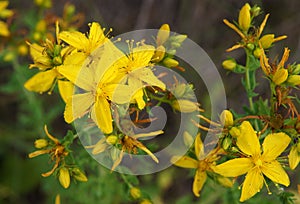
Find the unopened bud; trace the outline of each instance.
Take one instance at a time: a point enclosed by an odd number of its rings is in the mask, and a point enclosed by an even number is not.
[[[150,200],[146,199],[143,200],[139,203],[142,204],[152,204],[152,202]]]
[[[260,48],[256,48],[253,53],[256,58],[260,58],[260,57],[262,53],[262,49]]]
[[[163,60],[163,64],[166,65],[166,66],[172,68],[170,67],[175,67],[179,65],[179,62],[176,60],[168,57]]]
[[[69,171],[66,167],[62,167],[61,169],[60,167],[59,174],[59,181],[61,185],[65,188],[68,188],[70,184],[70,175]]]
[[[110,135],[106,138],[106,142],[111,145],[113,145],[117,143],[118,139],[118,137],[114,135]]]
[[[172,104],[172,106],[174,109],[184,113],[188,113],[193,112],[199,110],[199,107],[197,103],[187,100],[183,99],[178,99],[180,100],[175,100]]]
[[[259,41],[263,49],[268,49],[270,46],[271,48],[271,46],[274,41],[274,39],[275,35],[273,34],[266,34],[268,35],[264,35],[262,38],[261,37]]]
[[[173,36],[172,39],[173,41],[179,43],[181,45],[183,41],[187,38],[187,35],[175,35],[177,36]]]
[[[222,148],[225,150],[227,150],[230,146],[232,143],[231,139],[227,137],[225,137],[222,142]]]
[[[300,75],[291,75],[289,76],[288,77],[287,82],[293,85],[294,86],[300,85]]]
[[[234,183],[233,180],[222,176],[218,176],[217,179],[217,180],[222,186],[230,188],[232,187]]]
[[[37,22],[39,23],[36,24],[36,29],[35,27],[36,31],[41,32],[45,32],[46,30],[47,24],[46,26],[46,21],[45,20],[41,20]]]
[[[231,71],[235,69],[237,65],[235,60],[233,59],[226,59],[228,60],[224,60],[222,63],[223,68],[227,70],[230,70]]]
[[[169,37],[170,33],[170,28],[168,24],[163,24],[160,28],[157,35],[157,45],[161,45],[165,43]]]
[[[52,60],[54,65],[57,66],[61,65],[62,64],[62,60],[61,56],[57,56],[52,59],[54,60]]]
[[[293,74],[297,75],[300,74],[300,64],[298,64],[294,67],[293,71]]]
[[[75,179],[79,181],[84,182],[88,181],[88,180],[85,174],[78,168],[73,168],[72,171],[73,175],[72,175]]]
[[[252,15],[252,17],[255,17],[259,15],[260,14],[261,8],[258,6],[256,5],[252,7],[250,11]]]
[[[67,16],[71,16],[74,15],[76,9],[74,5],[72,4],[68,4],[65,9],[65,12]]]
[[[248,49],[253,50],[255,47],[256,46],[252,43],[248,43],[246,46]]]
[[[224,112],[223,110],[220,116],[220,120],[221,124],[225,127],[229,127],[233,125],[233,117],[232,113],[228,110],[224,110]]]
[[[251,8],[249,4],[247,2],[241,9],[239,13],[238,22],[241,29],[242,30],[247,32],[249,28],[251,23],[251,19],[250,10]]]
[[[19,55],[24,56],[26,56],[28,53],[28,46],[24,44],[22,44],[18,46],[18,51]]]
[[[141,197],[141,193],[140,189],[136,187],[132,187],[131,189],[130,187],[130,195],[133,197],[131,198],[138,199]]]
[[[233,127],[229,130],[229,134],[233,137],[236,138],[240,136],[241,132],[239,128],[235,127]]]
[[[194,138],[186,131],[183,133],[183,137],[184,143],[186,146],[186,147],[190,147],[194,142]]]
[[[288,77],[288,70],[283,68],[278,70],[277,70],[274,75],[273,74],[272,81],[277,85],[279,85],[286,81]]]
[[[34,142],[34,146],[39,149],[46,147],[48,145],[48,141],[45,139],[38,139]]]

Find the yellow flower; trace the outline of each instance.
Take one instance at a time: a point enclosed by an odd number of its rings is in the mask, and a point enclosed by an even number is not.
[[[284,133],[273,133],[266,136],[262,145],[262,150],[257,136],[252,126],[248,121],[244,121],[240,127],[240,134],[237,138],[236,145],[246,156],[242,158],[236,158],[228,161],[216,166],[215,171],[216,172],[226,177],[236,177],[247,173],[243,185],[240,200],[242,202],[250,198],[260,191],[264,183],[266,184],[263,174],[264,175],[274,182],[287,186],[290,184],[289,178],[287,174],[284,170],[281,165],[276,159],[286,148],[289,144],[291,140],[289,136]]]
[[[73,91],[73,84],[69,81],[64,78],[58,71],[57,67],[58,67],[64,63],[77,62],[73,59],[68,59],[68,55],[69,56],[73,49],[69,47],[62,47],[61,42],[58,38],[57,42],[53,42],[47,39],[46,40],[43,46],[36,44],[32,44],[28,43],[30,50],[30,54],[32,58],[34,63],[29,66],[29,68],[37,67],[40,71],[28,80],[25,82],[24,86],[27,90],[42,93],[46,92],[51,93],[57,82],[60,94],[63,100],[66,102],[67,98],[72,95]],[[58,22],[56,25],[56,36],[59,32]]]
[[[289,165],[292,170],[294,170],[298,165],[300,161],[300,142],[297,143],[299,144],[292,146],[292,147],[288,156],[289,160]]]
[[[287,48],[285,48],[284,53],[281,60],[280,61],[277,65],[274,64],[270,65],[268,61],[269,61],[265,54],[264,50],[262,48],[262,52],[260,58],[260,64],[262,69],[266,76],[270,78],[276,85],[279,85],[285,82],[288,78],[288,70],[283,67],[288,59],[290,50]]]
[[[171,158],[171,162],[175,165],[184,168],[189,168],[196,169],[196,173],[194,177],[193,187],[193,191],[194,195],[198,197],[200,196],[200,192],[203,186],[207,179],[207,172],[214,172],[214,168],[216,164],[215,162],[219,159],[219,156],[217,156],[219,151],[218,149],[215,149],[210,152],[206,155],[204,153],[204,148],[203,144],[201,140],[200,134],[199,133],[196,137],[194,149],[195,150],[195,154],[197,159],[192,158],[188,156],[175,156]]]
[[[274,38],[273,34],[261,37],[262,31],[263,31],[267,21],[269,14],[267,14],[258,29],[256,27],[254,32],[248,32],[249,28],[251,24],[251,18],[249,12],[249,4],[245,4],[241,10],[240,12],[239,19],[239,28],[234,24],[229,22],[226,18],[222,21],[229,27],[235,31],[242,39],[239,43],[226,50],[227,52],[232,51],[239,48],[245,47],[249,48],[248,47],[250,44],[253,50],[256,45],[257,48],[261,46],[262,48],[266,47],[266,48],[271,46],[270,43],[272,44],[273,43],[284,39],[288,37],[284,35]],[[261,44],[262,42],[263,46],[259,44]]]
[[[143,98],[144,94],[143,91],[143,87],[148,86],[156,86],[164,90],[166,86],[163,82],[158,79],[154,74],[151,68],[151,60],[155,50],[153,46],[147,45],[139,45],[133,49],[133,45],[128,42],[129,46],[129,53],[125,54],[118,49],[114,49],[114,54],[113,52],[114,57],[110,56],[113,53],[104,51],[102,58],[113,58],[113,63],[109,69],[113,72],[115,72],[118,74],[118,78],[115,79],[118,80],[122,83],[127,83],[131,90],[135,92],[133,96],[132,95],[132,100],[136,102],[139,109],[143,109],[145,106],[145,102]]]
[[[138,148],[145,152],[157,163],[159,163],[159,161],[155,155],[146,147],[139,141],[138,140],[139,138],[152,136],[156,136],[160,134],[164,134],[162,130],[157,130],[159,131],[156,131],[148,133],[144,133],[136,134],[132,136],[128,136],[126,135],[122,138],[121,142],[122,148],[118,158],[115,160],[111,170],[114,170],[121,162],[123,158],[124,154],[125,150],[126,151],[129,153],[133,152],[135,155],[137,152],[137,148]]]
[[[232,59],[227,59],[229,60],[224,60],[222,63],[223,68],[227,70],[230,70],[231,71],[235,69],[237,65],[236,61]]]
[[[5,8],[8,6],[9,2],[10,1],[0,1],[0,18],[8,18],[12,16],[13,15],[13,11]],[[0,36],[2,36],[6,37],[10,35],[10,32],[6,23],[2,21],[0,21]]]
[[[55,165],[53,167],[49,172],[45,173],[42,174],[43,177],[47,177],[51,175],[57,168],[58,167],[60,162],[64,159],[64,157],[68,155],[69,153],[65,148],[60,142],[58,139],[51,135],[49,133],[46,124],[44,127],[45,132],[47,136],[50,140],[51,144],[48,142],[47,141],[47,146],[43,145],[43,147],[39,146],[36,147],[39,148],[44,148],[40,150],[38,150],[29,154],[28,157],[31,158],[44,154],[50,154],[52,162],[53,161],[55,161]],[[41,142],[44,143],[45,143],[45,141]],[[37,145],[37,143],[34,144]]]
[[[89,32],[88,36],[80,32],[76,31],[64,31],[60,33],[59,34],[59,39],[60,39],[72,46],[78,50],[83,52],[87,55],[89,55],[97,48],[105,43],[108,39],[104,34],[103,30],[99,24],[95,22],[89,24],[90,28],[90,32]]]
[[[64,116],[67,123],[71,123],[76,119],[83,116],[87,113],[90,113],[92,119],[103,132],[107,134],[111,133],[113,129],[112,122],[112,118],[110,104],[112,102],[120,104],[128,103],[132,94],[132,90],[129,86],[120,84],[118,80],[121,73],[115,72],[115,69],[109,66],[112,62],[110,61],[112,57],[108,57],[112,55],[111,50],[115,50],[113,43],[107,42],[104,46],[103,56],[100,57],[98,52],[95,52],[95,56],[91,54],[91,58],[95,58],[91,65],[87,64],[83,65],[81,69],[70,69],[70,66],[63,66],[59,67],[59,72],[63,74],[68,79],[85,92],[74,95],[67,100]],[[76,53],[78,57],[74,56],[74,60],[81,60],[86,58],[80,53]],[[97,61],[98,57],[101,60]]]

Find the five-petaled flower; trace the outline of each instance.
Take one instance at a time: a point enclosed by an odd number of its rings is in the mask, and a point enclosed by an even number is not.
[[[291,183],[287,174],[282,167],[280,163],[276,160],[279,155],[286,149],[289,144],[291,140],[289,136],[282,132],[276,133],[272,133],[266,136],[262,145],[262,150],[257,136],[252,126],[248,121],[244,121],[240,126],[240,134],[237,138],[236,144],[244,156],[242,158],[238,158],[232,159],[216,166],[215,171],[216,172],[226,177],[236,177],[247,173],[243,185],[240,200],[242,202],[250,198],[260,191],[264,183],[268,187],[266,182],[264,178],[264,175],[274,182],[287,186]]]

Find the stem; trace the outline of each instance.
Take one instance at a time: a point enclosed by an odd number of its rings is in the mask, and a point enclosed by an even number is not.
[[[253,87],[255,86],[256,82],[255,80],[253,85],[253,82],[250,78],[250,72],[255,72],[255,69],[254,71],[249,69],[250,65],[250,55],[251,55],[247,49],[245,49],[246,55],[246,64],[245,66],[246,70],[245,75],[245,88],[246,90],[249,103],[249,107],[251,111],[251,114],[255,114],[253,99],[253,95],[252,97],[253,91]],[[257,131],[259,128],[257,120],[254,120],[254,126]]]

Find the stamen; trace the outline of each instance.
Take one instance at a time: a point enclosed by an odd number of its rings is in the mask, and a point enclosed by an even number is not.
[[[212,125],[219,127],[222,125],[219,124],[214,122],[207,118],[202,115],[196,115],[201,119],[202,119],[206,122]]]

